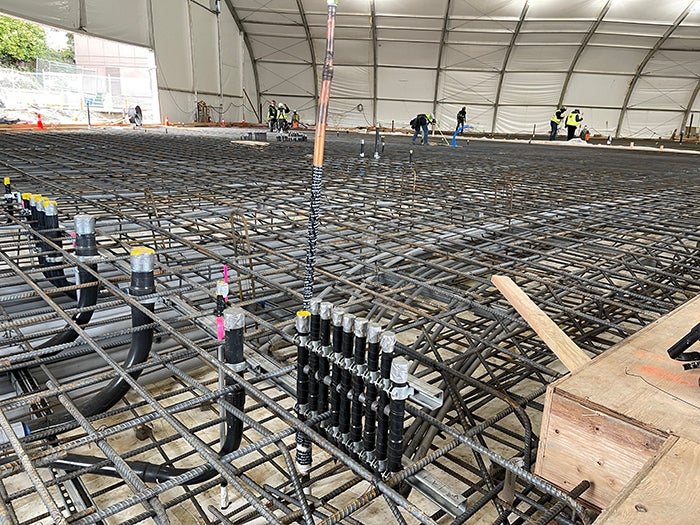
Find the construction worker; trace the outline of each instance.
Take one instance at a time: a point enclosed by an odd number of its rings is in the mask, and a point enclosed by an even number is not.
[[[411,143],[414,144],[420,130],[422,130],[423,138],[422,144],[428,145],[428,124],[436,124],[437,122],[431,114],[418,114],[415,118],[411,120],[410,125],[414,129],[414,133],[412,138]]]
[[[281,102],[277,106],[277,128],[278,132],[283,132],[288,130],[289,126],[287,119],[287,113],[290,111],[287,105]]]
[[[575,109],[569,114],[566,120],[567,134],[567,140],[572,140],[575,136],[576,131],[579,126],[581,121],[583,121],[583,117],[581,115],[579,110]]]
[[[267,118],[270,132],[274,131],[276,126],[277,118],[277,109],[275,100],[272,100],[268,108]]]
[[[296,110],[293,111],[292,120],[292,128],[294,129],[298,129],[300,125],[300,117]]]
[[[558,127],[564,117],[565,112],[567,111],[567,107],[561,106],[555,113],[552,117],[550,121],[551,131],[549,140],[552,141],[556,140],[556,136],[558,131]]]
[[[465,125],[466,119],[466,106],[465,106],[457,113],[456,120],[457,118],[457,123],[455,131],[456,133],[459,129],[459,134],[462,135],[462,133],[461,128]]]

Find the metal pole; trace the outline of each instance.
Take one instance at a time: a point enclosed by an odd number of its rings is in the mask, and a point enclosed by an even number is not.
[[[321,89],[319,99],[318,116],[316,126],[312,174],[311,197],[309,217],[306,262],[303,289],[303,301],[304,309],[308,309],[313,295],[314,275],[317,247],[317,240],[320,209],[320,199],[322,186],[324,147],[328,106],[333,75],[333,59],[335,20],[337,4],[337,0],[327,0],[328,11],[326,56],[323,69]]]

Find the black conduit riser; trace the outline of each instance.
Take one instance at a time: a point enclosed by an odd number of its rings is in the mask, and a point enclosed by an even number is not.
[[[234,371],[243,376],[246,365],[243,352],[244,344],[245,312],[240,308],[233,308],[224,313],[225,332],[224,345],[224,359]],[[150,483],[163,483],[183,475],[190,471],[192,467],[179,468],[165,465],[159,465],[142,461],[129,461],[128,465],[143,482]],[[111,465],[95,468],[103,459],[83,455],[69,454],[51,465],[69,472],[87,468],[93,474],[117,478],[121,478],[115,467]],[[243,421],[227,411],[226,416],[226,435],[219,452],[219,456],[224,456],[238,449],[242,440],[243,428]],[[245,403],[245,392],[241,389],[225,395],[224,399],[239,410],[243,411]],[[182,484],[193,485],[203,483],[212,479],[219,473],[212,467]],[[235,385],[235,381],[227,375],[225,382],[227,387]]]
[[[349,438],[350,427],[351,405],[350,394],[352,387],[352,376],[349,367],[351,366],[353,358],[353,345],[354,335],[353,328],[355,320],[355,315],[347,313],[343,317],[342,354],[345,366],[342,370],[341,377],[340,402],[340,433],[345,443],[347,443]]]
[[[94,218],[84,215],[80,215],[75,217],[76,223],[76,246],[75,253],[79,258],[86,257],[93,257],[98,255],[94,230]],[[63,332],[56,335],[36,348],[42,349],[69,343],[75,341],[79,335],[73,328],[68,328]],[[97,305],[98,285],[81,288],[78,298],[77,308],[81,309]],[[89,323],[93,315],[93,309],[85,312],[78,312],[72,318],[79,326],[83,327]],[[82,266],[78,268],[78,279],[81,284],[93,283],[97,281],[96,277]],[[90,264],[86,265],[93,271],[97,269],[97,265]],[[65,279],[61,271],[61,278]]]
[[[331,342],[331,316],[332,304],[327,302],[322,302],[320,316],[321,318],[319,339],[320,337],[320,354],[318,362],[319,392],[318,408],[318,412],[322,414],[327,412],[329,407],[329,399],[330,391],[329,386],[326,381],[331,380],[330,375],[330,365],[328,357],[332,351]]]
[[[297,344],[297,412],[301,421],[305,421],[308,409],[309,393],[309,375],[305,372],[309,359],[310,332],[313,319],[312,313],[306,310],[299,310],[296,318]],[[312,449],[310,439],[301,432],[296,433],[296,467],[303,479],[308,476],[312,462]],[[320,323],[320,317],[317,316],[317,322]]]
[[[331,416],[330,425],[336,434],[340,432],[339,428],[340,422],[340,387],[342,375],[342,369],[339,363],[342,358],[343,319],[344,313],[343,308],[335,307],[332,312],[333,330],[333,336],[332,345],[334,361],[332,372],[331,389]]]
[[[352,400],[351,419],[350,440],[352,444],[352,452],[355,457],[360,454],[362,443],[362,418],[364,410],[364,405],[361,398],[364,393],[364,383],[362,376],[366,368],[366,351],[367,329],[368,321],[363,318],[357,318],[354,327],[355,338],[354,355],[355,374],[353,379]]]
[[[146,361],[151,350],[153,339],[153,327],[138,329],[151,323],[151,318],[139,309],[132,306],[131,310],[132,318],[132,333],[130,350],[122,366],[128,368]],[[155,286],[153,270],[154,256],[154,251],[147,248],[135,248],[131,254],[131,262],[132,268],[131,277],[130,294],[135,297],[139,297],[155,293]],[[105,412],[115,405],[129,390],[130,386],[127,381],[122,378],[115,378],[98,392],[86,400],[77,403],[78,410],[87,418]],[[72,418],[66,411],[58,412],[49,417],[32,420],[27,423],[32,431],[46,430],[51,427],[70,421]],[[141,305],[151,312],[155,309],[153,300]],[[128,374],[135,380],[141,375],[141,369]]]

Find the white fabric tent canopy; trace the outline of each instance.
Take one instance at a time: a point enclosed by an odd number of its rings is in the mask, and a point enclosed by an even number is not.
[[[700,111],[700,2],[686,0],[339,0],[335,44],[335,72],[329,116],[330,126],[367,126],[377,122],[384,126],[404,127],[417,112],[433,112],[444,129],[450,127],[459,108],[467,105],[469,123],[483,132],[530,133],[535,125],[543,133],[556,106],[579,108],[592,131],[606,135],[634,137],[668,136],[688,125],[692,112]],[[256,109],[274,98],[299,111],[303,120],[312,122],[325,50],[327,0],[221,0],[221,15],[218,19],[209,0],[57,0],[0,0],[0,10],[53,25],[150,47],[156,51],[162,115],[175,115],[190,109],[195,98],[214,99],[222,88],[232,114],[228,120],[252,119],[251,111],[242,109],[247,93]]]

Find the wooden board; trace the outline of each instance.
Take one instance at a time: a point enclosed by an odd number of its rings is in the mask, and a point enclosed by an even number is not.
[[[535,472],[566,490],[587,478],[593,485],[581,499],[600,509],[609,508],[620,495],[634,490],[648,462],[660,451],[668,439],[679,438],[700,444],[700,389],[697,384],[700,371],[684,371],[681,363],[671,360],[666,350],[693,328],[700,320],[700,295],[620,343],[585,366],[549,386],[545,404],[538,457]],[[687,480],[698,475],[698,468],[689,460],[686,472],[678,475]],[[683,504],[671,497],[666,503],[670,508]],[[700,350],[697,342],[692,350]]]
[[[567,368],[571,372],[579,370],[589,364],[592,359],[580,348],[551,320],[509,277],[494,275],[491,281],[537,334],[557,356]]]
[[[696,441],[700,440],[700,389],[698,385],[700,370],[684,371],[681,363],[670,359],[667,354],[667,349],[693,328],[700,320],[700,295],[643,329],[594,360],[593,364],[555,384],[555,389],[570,397],[601,406],[641,426]],[[696,343],[692,350],[700,350],[700,343]]]
[[[629,486],[600,516],[596,521],[596,525],[685,525],[700,522],[700,444],[681,438],[677,440],[671,438],[672,446],[646,468],[642,470]]]
[[[542,435],[547,436],[545,446],[540,445],[535,472],[565,490],[570,490],[585,478],[593,485],[584,494],[585,501],[599,508],[606,508],[646,463],[662,446],[668,436],[640,428],[605,412],[602,407],[585,406],[576,400],[572,400],[560,395],[554,395],[549,402],[546,422],[543,422]]]

